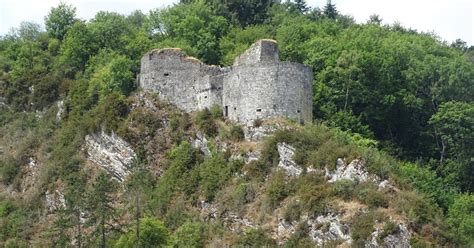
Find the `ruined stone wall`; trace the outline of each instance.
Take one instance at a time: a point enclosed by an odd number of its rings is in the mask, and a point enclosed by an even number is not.
[[[227,74],[225,81],[226,83],[223,92],[223,108],[229,119],[244,123],[257,119],[263,119],[278,116],[290,118],[302,122],[310,122],[312,119],[312,92],[311,88],[312,80],[312,74],[311,69],[303,65],[289,62],[277,62],[275,63],[265,63],[257,65],[244,65],[233,67],[231,72]]]
[[[144,90],[156,92],[164,99],[174,104],[185,111],[190,112],[210,107],[216,104],[222,107],[225,116],[233,120],[244,123],[257,119],[262,119],[279,116],[294,119],[300,122],[310,122],[312,118],[312,72],[310,68],[301,64],[279,61],[277,43],[272,40],[260,40],[254,44],[245,52],[234,61],[234,65],[229,68],[223,68],[206,65],[196,59],[188,57],[179,49],[169,49],[155,50],[148,53],[142,58],[141,64],[140,85]]]
[[[221,105],[222,77],[222,69],[219,67],[207,65],[192,57],[187,57],[180,49],[163,49],[161,50],[154,50],[146,54],[141,61],[141,71],[139,81],[140,86],[145,90],[158,93],[160,97],[174,104],[186,112],[190,112],[205,108],[217,104]]]

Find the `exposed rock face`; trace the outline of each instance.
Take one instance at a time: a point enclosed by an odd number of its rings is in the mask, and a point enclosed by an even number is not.
[[[45,193],[45,199],[47,208],[49,213],[55,212],[56,211],[62,208],[64,208],[66,207],[65,200],[63,192],[59,189],[57,189],[52,192],[48,190]]]
[[[379,247],[390,248],[411,248],[410,241],[410,234],[406,226],[402,224],[398,224],[398,230],[396,233],[386,236],[380,243],[377,239],[380,234],[384,229],[380,227],[376,227],[376,230],[371,234],[369,242],[365,244],[365,248],[375,248]]]
[[[56,114],[56,123],[59,123],[61,120],[62,116],[64,112],[64,102],[65,101],[61,100],[56,102],[58,110]]]
[[[245,139],[249,141],[259,141],[263,139],[263,138],[276,131],[277,129],[276,127],[268,125],[264,125],[256,127],[252,126],[253,125],[248,125],[243,128],[244,134]]]
[[[116,179],[122,183],[129,174],[129,169],[136,155],[135,153],[129,144],[112,132],[111,136],[103,131],[99,133],[88,134],[85,138],[85,145],[84,149],[86,153],[87,158],[107,171]]]
[[[310,226],[309,233],[310,238],[319,246],[321,246],[328,241],[336,240],[340,240],[345,242],[349,244],[352,242],[349,232],[349,226],[341,223],[339,215],[327,214],[329,215],[321,215],[314,219],[308,219],[307,223]]]
[[[326,170],[326,177],[329,178],[328,182],[334,182],[345,179],[353,181],[364,182],[369,180],[374,179],[373,176],[369,176],[369,174],[366,170],[364,164],[361,160],[357,159],[353,160],[348,166],[340,157],[336,164],[336,170],[332,172]]]
[[[301,174],[302,170],[303,169],[294,162],[293,157],[295,152],[295,148],[285,143],[278,143],[277,146],[278,152],[280,157],[280,161],[279,162],[278,167],[282,169],[290,176],[297,176]]]
[[[211,153],[209,148],[208,147],[208,141],[204,135],[200,132],[198,132],[195,139],[191,139],[190,141],[192,146],[195,148],[200,150],[205,156],[209,156]]]
[[[28,160],[28,164],[25,165],[27,166],[23,166],[22,171],[23,177],[21,181],[21,185],[20,186],[22,193],[24,193],[33,187],[37,180],[37,176],[39,171],[39,164],[35,157],[29,157]]]

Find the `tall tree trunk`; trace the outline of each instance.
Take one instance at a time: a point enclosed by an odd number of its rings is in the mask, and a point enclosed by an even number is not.
[[[103,217],[101,220],[101,234],[102,238],[101,245],[102,248],[106,248],[106,244],[105,229],[105,222]]]
[[[76,239],[77,239],[78,248],[80,248],[82,247],[82,243],[81,224],[81,220],[80,216],[81,214],[80,210],[76,210],[76,215],[77,231],[77,235]]]

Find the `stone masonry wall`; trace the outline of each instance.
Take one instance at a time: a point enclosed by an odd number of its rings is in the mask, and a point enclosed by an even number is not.
[[[185,111],[190,112],[210,107],[216,104],[222,107],[225,117],[242,123],[246,123],[256,119],[263,119],[280,116],[294,119],[300,122],[312,122],[312,83],[313,77],[311,68],[297,63],[279,61],[277,43],[272,40],[259,40],[234,61],[234,65],[228,69],[204,64],[198,60],[187,56],[179,49],[170,49],[154,50],[146,54],[141,61],[140,86],[145,90],[159,93],[160,97],[176,105]]]
[[[158,93],[162,98],[167,100],[174,104],[186,112],[190,112],[209,107],[215,104],[221,105],[222,78],[222,70],[220,67],[207,65],[192,57],[188,57],[179,49],[164,49],[162,50],[154,50],[146,54],[141,60],[140,86],[146,90]]]

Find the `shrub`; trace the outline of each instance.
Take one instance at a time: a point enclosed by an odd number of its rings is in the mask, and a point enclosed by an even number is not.
[[[121,236],[117,242],[115,246],[119,248],[134,247],[136,244],[139,247],[165,247],[169,242],[170,236],[170,232],[166,228],[162,222],[158,220],[151,217],[147,217],[140,219],[139,227],[140,231],[139,241],[137,240],[137,236],[135,228],[131,228],[131,230]]]
[[[351,238],[353,239],[353,243],[354,247],[365,247],[365,244],[368,239],[373,231],[374,231],[375,216],[373,212],[369,212],[367,213],[361,213],[355,216],[351,224]]]
[[[14,210],[14,206],[11,201],[6,200],[1,202],[0,203],[0,217],[4,217],[6,216]]]
[[[203,132],[207,135],[211,137],[212,137],[216,136],[218,129],[212,117],[211,111],[207,108],[203,110],[196,113],[195,122],[199,130]]]
[[[358,200],[367,205],[374,208],[379,207],[384,207],[384,208],[388,207],[389,203],[388,197],[382,192],[377,190],[377,186],[376,186],[371,183],[362,183],[358,185],[357,185],[355,194]]]
[[[288,196],[289,192],[289,188],[286,182],[285,173],[282,171],[276,171],[270,179],[266,190],[266,198],[268,203],[271,208],[275,208],[277,204],[287,196]]]
[[[233,125],[230,130],[230,138],[235,141],[240,141],[244,139],[244,132],[241,126],[239,125]]]
[[[249,183],[240,183],[235,189],[232,195],[233,201],[234,201],[234,205],[238,207],[250,202],[254,200],[256,192],[252,185]]]
[[[199,222],[194,222],[188,221],[181,226],[176,230],[174,239],[173,243],[173,247],[196,247],[194,248],[204,247],[204,229],[203,225]]]
[[[18,161],[12,157],[8,156],[0,160],[0,181],[5,184],[9,184],[13,183],[14,180],[18,174],[20,170],[20,165],[19,161]]]
[[[293,200],[287,205],[283,213],[283,217],[286,221],[291,222],[298,221],[300,218],[302,211],[302,207],[300,202],[295,200]]]
[[[387,221],[389,222],[386,222],[383,228],[382,233],[381,231],[377,237],[377,240],[378,244],[383,244],[385,238],[390,235],[394,235],[398,233],[400,230],[399,225],[392,221]]]
[[[418,231],[424,223],[435,220],[435,218],[441,214],[432,202],[428,201],[418,194],[414,192],[407,191],[403,191],[399,193],[395,199],[395,209],[399,212],[407,216],[410,221],[412,222],[412,226]]]
[[[222,154],[214,154],[205,160],[199,167],[200,186],[202,191],[204,195],[207,200],[212,201],[216,193],[227,180],[231,176],[231,172],[229,167],[224,159]]]
[[[459,195],[449,209],[447,221],[453,228],[461,240],[465,242],[471,246],[474,245],[474,238],[472,234],[474,233],[474,195],[468,193],[464,193],[466,194]]]
[[[223,113],[222,108],[218,105],[212,105],[210,109],[211,115],[213,119],[219,119],[223,117]]]
[[[333,194],[342,198],[345,200],[349,200],[352,198],[356,184],[354,181],[348,180],[343,179],[343,180],[336,181],[336,182],[332,184],[332,190]]]
[[[311,174],[301,175],[297,182],[297,195],[299,196],[304,211],[308,212],[308,215],[317,215],[324,214],[328,209],[328,198],[331,193],[330,188],[325,179],[320,176]]]

